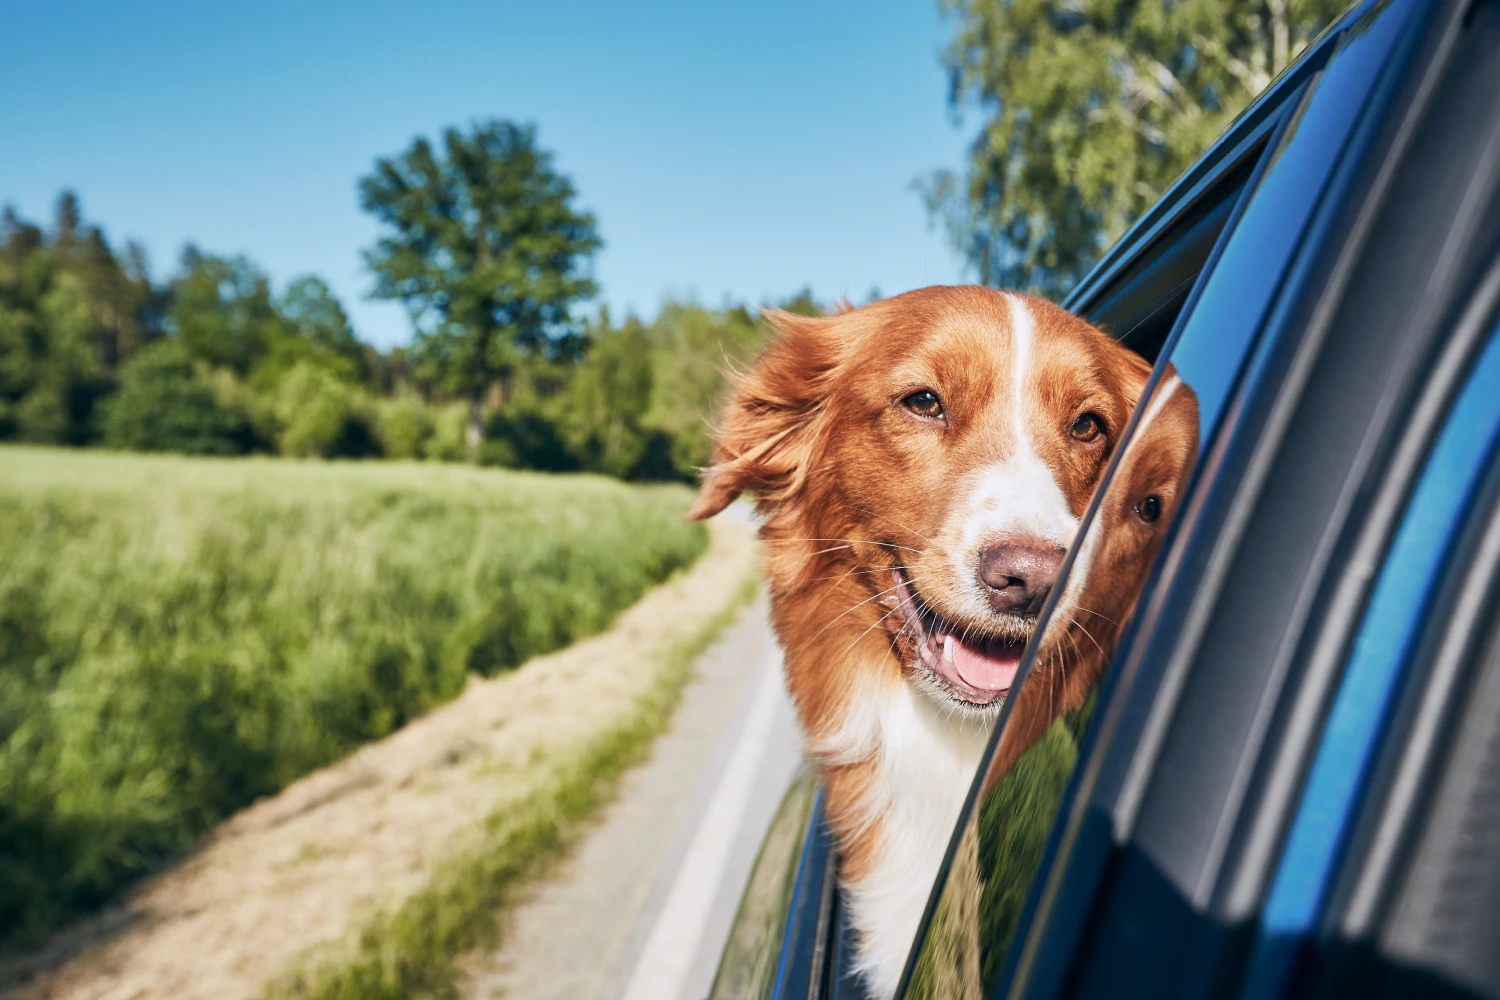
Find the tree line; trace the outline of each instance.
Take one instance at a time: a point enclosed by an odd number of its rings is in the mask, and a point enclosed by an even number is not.
[[[583,310],[596,292],[591,260],[603,244],[596,221],[529,126],[497,119],[415,141],[398,155],[380,159],[357,186],[361,204],[382,226],[366,255],[376,296],[405,304],[415,331],[411,346],[382,353],[358,341],[337,298],[316,276],[299,277],[278,293],[251,261],[186,250],[175,276],[155,283],[138,245],[115,250],[66,193],[48,230],[21,219],[8,207],[0,219],[0,439],[192,452],[456,459],[553,470],[584,469],[629,478],[690,478],[707,457],[706,427],[725,365],[749,358],[765,333],[747,308],[668,304],[652,323]],[[1236,114],[1336,16],[1344,0],[1116,0],[1077,4],[938,0],[953,29],[945,56],[954,110],[976,112],[981,120],[965,167],[933,174],[918,186],[980,281],[1060,297]],[[815,309],[806,293],[791,308]]]
[[[62,193],[49,228],[23,219],[9,206],[0,217],[0,440],[202,454],[458,460],[555,471],[587,470],[632,479],[690,479],[708,457],[707,427],[726,365],[748,360],[765,336],[760,318],[745,306],[712,307],[669,301],[652,322],[579,308],[596,292],[587,264],[600,245],[595,226],[528,127],[493,122],[445,133],[439,152],[422,139],[399,157],[381,161],[360,186],[363,203],[386,227],[367,255],[379,295],[406,303],[416,332],[411,345],[383,352],[358,339],[338,298],[318,276],[301,276],[279,289],[246,257],[208,254],[189,244],[172,276],[155,281],[137,243],[116,251],[100,226],[86,221],[75,194]],[[809,313],[817,308],[805,291],[782,305]]]

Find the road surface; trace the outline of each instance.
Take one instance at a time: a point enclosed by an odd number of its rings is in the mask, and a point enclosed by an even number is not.
[[[658,739],[648,760],[624,778],[620,795],[561,869],[510,914],[500,950],[472,963],[466,991],[473,1000],[504,997],[532,1000],[704,1000],[744,884],[773,811],[801,762],[793,713],[780,678],[780,660],[762,596],[701,658],[669,730]]]

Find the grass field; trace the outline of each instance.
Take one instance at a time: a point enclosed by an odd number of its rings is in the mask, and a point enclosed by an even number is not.
[[[183,848],[223,816],[459,693],[469,672],[490,674],[600,630],[649,586],[694,560],[706,543],[701,527],[680,520],[690,497],[683,487],[635,487],[593,477],[560,477],[411,464],[305,464],[263,460],[211,460],[0,448],[0,934],[34,936],[108,897],[133,876]]]

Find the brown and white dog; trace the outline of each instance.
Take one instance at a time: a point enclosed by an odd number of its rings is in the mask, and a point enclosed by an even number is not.
[[[1149,374],[1148,363],[1084,321],[1041,299],[970,286],[926,288],[822,318],[768,313],[778,337],[737,385],[718,426],[716,453],[691,516],[711,517],[743,491],[754,494],[762,518],[774,625],[785,650],[786,678],[804,730],[806,750],[819,768],[866,981],[875,995],[892,994],[955,821],[1058,568]]]

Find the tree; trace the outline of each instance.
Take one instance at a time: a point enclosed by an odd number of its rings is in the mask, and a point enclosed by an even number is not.
[[[972,0],[938,0],[943,10],[954,18],[955,34],[943,58],[950,73],[952,107],[978,106],[984,118],[962,175],[941,170],[921,185],[930,210],[941,217],[982,282],[1032,290],[1056,297],[1068,291],[1104,251],[1344,6],[1344,0]]]
[[[300,365],[309,364],[323,369],[345,382],[364,382],[369,374],[366,346],[358,340],[338,299],[322,279],[313,275],[305,275],[292,281],[287,290],[274,304],[278,322],[272,325],[269,340],[269,356],[263,366],[262,381],[266,383],[276,382]]]
[[[646,450],[647,432],[642,425],[652,397],[652,345],[648,329],[632,315],[619,328],[612,327],[607,309],[603,311],[590,336],[586,357],[573,370],[565,391],[557,397],[556,419],[565,442],[584,468],[625,479],[635,472]]]
[[[575,329],[571,308],[596,292],[588,264],[601,244],[592,215],[575,207],[573,183],[554,169],[552,155],[537,145],[535,128],[503,120],[477,124],[468,135],[451,128],[443,133],[440,153],[423,137],[397,158],[377,160],[374,172],[360,182],[361,206],[389,228],[365,257],[376,278],[375,296],[405,302],[417,327],[419,351],[450,390],[468,400],[467,442],[474,455],[482,438],[484,399],[492,384],[503,389],[521,358],[571,344]]]
[[[16,436],[37,442],[87,444],[96,433],[95,404],[113,389],[113,369],[150,334],[145,306],[149,282],[131,277],[117,260],[99,227],[84,224],[78,198],[67,191],[58,198],[55,227],[49,237],[39,228],[24,222],[8,207],[0,216],[0,437]]]
[[[178,337],[192,357],[209,365],[229,368],[242,377],[268,352],[276,318],[268,279],[245,257],[226,258],[202,254],[190,245],[183,252],[183,276],[176,281],[170,319]]]
[[[668,463],[675,476],[692,481],[711,456],[711,428],[717,417],[725,387],[724,370],[747,367],[766,338],[766,329],[756,316],[740,305],[712,311],[692,303],[665,303],[650,332],[654,341],[652,395],[645,425],[662,433],[668,443]],[[782,304],[809,314],[822,314],[806,290]]]

